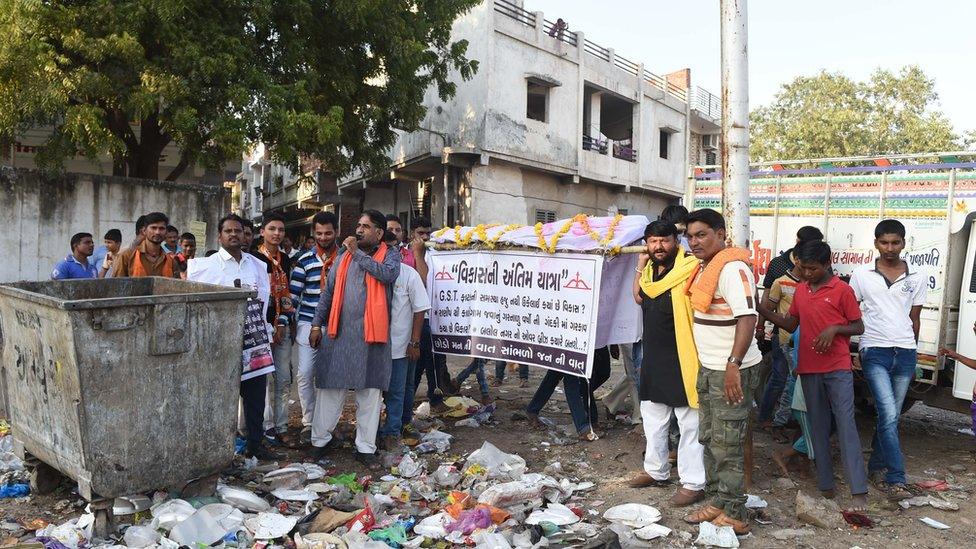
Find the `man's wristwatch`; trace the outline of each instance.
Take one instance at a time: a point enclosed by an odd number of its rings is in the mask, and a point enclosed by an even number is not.
[[[418,341],[411,341],[409,342],[409,346],[413,348],[419,348],[420,344],[420,343],[419,339]]]
[[[731,356],[727,359],[727,363],[737,364],[735,365],[740,366],[741,366],[743,362],[743,360],[744,359]]]

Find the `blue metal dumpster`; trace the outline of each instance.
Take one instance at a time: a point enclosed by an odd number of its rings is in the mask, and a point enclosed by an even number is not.
[[[91,500],[178,486],[191,479],[215,474],[233,459],[240,377],[243,322],[246,300],[255,294],[246,290],[154,277],[12,283],[0,286],[0,344],[6,402],[16,446],[76,481],[84,498]]]

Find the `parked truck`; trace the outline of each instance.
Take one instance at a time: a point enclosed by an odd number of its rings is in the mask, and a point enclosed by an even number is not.
[[[875,224],[881,219],[894,218],[905,224],[908,233],[903,257],[912,271],[923,273],[929,291],[921,316],[916,377],[908,396],[906,408],[918,400],[935,407],[968,413],[976,379],[976,372],[937,355],[940,347],[954,349],[963,355],[976,357],[976,267],[976,152],[897,156],[877,159],[862,157],[763,163],[754,166],[750,178],[750,244],[756,276],[761,281],[772,258],[793,247],[797,230],[806,224],[821,228],[833,252],[833,267],[840,276],[849,275],[859,266],[873,263],[878,257],[873,245]],[[692,175],[695,208],[707,207],[721,210],[721,175],[714,166],[696,167]],[[869,410],[873,404],[866,382],[857,375],[856,390],[858,407]]]

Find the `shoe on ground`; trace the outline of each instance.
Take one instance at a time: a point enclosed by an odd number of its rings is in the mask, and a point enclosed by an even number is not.
[[[327,457],[331,449],[335,447],[335,439],[333,438],[324,446],[319,447],[314,445],[311,452],[311,456],[315,462],[328,461]]]
[[[527,388],[528,386],[528,379],[520,379],[519,384],[519,388]]]
[[[286,446],[283,439],[276,429],[272,428],[265,431],[264,434],[264,438],[266,443],[274,447]]]
[[[312,430],[310,425],[306,425],[308,426],[303,426],[299,434],[299,442],[303,444],[311,444],[311,440]]]
[[[713,521],[720,516],[724,514],[723,510],[708,504],[707,505],[688,515],[682,518],[686,523],[693,524],[699,524],[703,522],[709,522]]]
[[[365,453],[357,451],[355,454],[355,460],[361,464],[371,468],[379,465],[380,462],[375,453]]]
[[[670,499],[671,505],[674,507],[686,507],[704,500],[705,496],[704,490],[691,490],[684,487],[679,487],[675,493]]]
[[[489,394],[483,394],[485,395],[481,395],[480,402],[482,405],[486,406],[494,402],[494,398]]]
[[[876,470],[874,471],[869,471],[868,476],[868,480],[874,487],[880,491],[887,491],[889,487],[885,479],[885,470]]]
[[[720,527],[729,525],[737,536],[743,536],[749,533],[751,529],[747,522],[738,520],[728,516],[724,511],[721,515],[710,521],[713,525]]]
[[[504,381],[500,378],[495,377],[491,380],[490,385],[492,387],[499,387],[503,385]]]
[[[279,457],[261,444],[250,445],[245,449],[244,456],[247,458],[256,458],[260,461],[275,461],[279,459]]]
[[[912,498],[915,495],[909,490],[905,484],[898,483],[900,484],[889,484],[886,493],[887,499],[892,502],[897,502]]]
[[[401,445],[400,437],[393,435],[384,435],[379,438],[378,443],[378,448],[391,452],[399,449]]]
[[[436,417],[441,416],[452,410],[452,409],[443,402],[441,402],[437,404],[431,404],[430,409],[431,417]]]
[[[666,480],[656,480],[643,470],[627,482],[628,486],[635,488],[658,487],[665,487],[670,485],[670,481]]]

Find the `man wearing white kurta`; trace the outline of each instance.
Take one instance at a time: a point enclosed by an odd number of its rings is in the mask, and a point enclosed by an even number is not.
[[[628,483],[633,487],[661,486],[668,483],[670,472],[668,433],[672,411],[677,418],[680,434],[678,449],[678,472],[681,485],[671,499],[671,504],[678,508],[703,500],[706,478],[703,456],[704,450],[698,435],[699,422],[695,384],[699,365],[692,335],[692,316],[690,302],[684,290],[687,281],[697,263],[696,259],[678,246],[678,233],[673,224],[655,220],[645,230],[646,253],[641,255],[634,284],[634,297],[643,309],[643,357],[638,390],[646,443],[643,471]]]
[[[270,289],[270,285],[265,264],[249,254],[242,252],[243,234],[243,222],[239,216],[229,215],[220,220],[218,225],[220,250],[209,257],[191,259],[188,263],[186,280],[256,290],[258,299],[262,302],[262,318],[266,320]],[[243,373],[241,387],[244,420],[247,428],[245,456],[266,460],[272,460],[277,458],[262,445],[266,384],[267,375],[275,371],[273,362],[269,367]],[[270,325],[266,327],[270,338]]]

